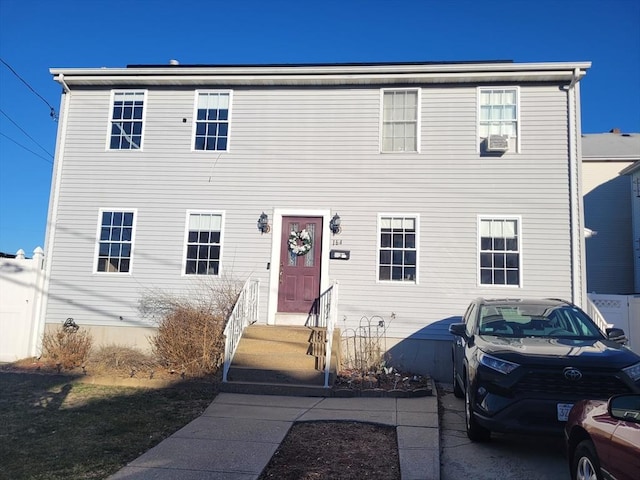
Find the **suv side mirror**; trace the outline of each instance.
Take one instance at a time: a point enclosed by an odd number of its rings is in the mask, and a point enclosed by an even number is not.
[[[614,396],[608,401],[608,412],[610,416],[618,420],[629,421],[637,423],[640,423],[640,394],[623,394]]]
[[[618,328],[607,328],[606,331],[607,339],[614,341],[623,345],[627,344],[627,338],[624,331]]]
[[[454,323],[449,325],[449,333],[450,333],[454,335],[464,337],[466,338],[466,325],[463,323]]]

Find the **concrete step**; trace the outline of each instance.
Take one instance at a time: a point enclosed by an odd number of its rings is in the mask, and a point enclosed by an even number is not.
[[[272,383],[268,384],[248,382],[227,382],[220,385],[220,392],[262,395],[304,396],[315,397],[324,397],[332,395],[332,389],[316,385],[294,384],[284,384]]]
[[[330,395],[331,389],[324,389],[324,366],[326,329],[295,326],[279,326],[253,325],[245,329],[237,349],[227,376],[227,381],[221,385],[221,391],[240,393],[326,396]],[[339,332],[335,334],[333,343],[331,385],[335,378],[336,366],[339,362]]]
[[[319,367],[318,359],[314,356],[303,353],[280,352],[276,350],[271,352],[257,351],[251,354],[247,349],[240,352],[236,351],[231,367],[236,367],[260,369],[285,370],[288,369],[303,369],[314,370]]]
[[[231,382],[249,382],[260,383],[297,384],[320,385],[324,384],[324,372],[312,369],[272,369],[262,368],[262,369],[239,367],[232,365],[228,373],[228,380]]]

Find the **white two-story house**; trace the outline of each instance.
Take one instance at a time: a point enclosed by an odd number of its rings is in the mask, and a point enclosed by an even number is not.
[[[378,318],[383,319],[386,347],[393,362],[413,371],[443,377],[450,367],[448,324],[461,316],[474,297],[560,297],[580,305],[586,301],[584,233],[580,170],[580,82],[591,63],[533,63],[487,62],[278,65],[172,65],[136,65],[125,68],[51,69],[52,76],[63,88],[46,242],[46,297],[41,314],[42,330],[72,317],[102,341],[146,347],[152,324],[138,311],[139,300],[151,290],[186,294],[205,282],[259,279],[259,324],[304,324],[322,292],[339,282],[337,328],[352,332]]]

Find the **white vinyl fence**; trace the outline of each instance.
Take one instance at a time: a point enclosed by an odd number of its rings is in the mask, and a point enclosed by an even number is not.
[[[618,328],[623,328],[629,341],[628,345],[635,353],[640,353],[640,295],[619,295],[597,294],[588,294],[589,299],[593,302],[607,322]]]
[[[44,270],[43,272],[44,255],[43,250],[39,247],[33,251],[33,258],[27,259],[22,249],[18,251],[15,258],[0,258],[0,362],[9,362],[35,355],[39,344],[38,340],[40,335],[38,317],[42,298]]]

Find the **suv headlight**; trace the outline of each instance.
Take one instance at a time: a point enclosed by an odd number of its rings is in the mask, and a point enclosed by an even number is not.
[[[521,365],[515,363],[500,359],[485,353],[481,352],[479,355],[479,363],[489,368],[505,375],[510,373]]]
[[[626,373],[634,382],[640,380],[640,362],[635,364],[628,367],[622,369],[622,371]]]

